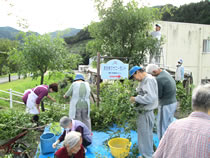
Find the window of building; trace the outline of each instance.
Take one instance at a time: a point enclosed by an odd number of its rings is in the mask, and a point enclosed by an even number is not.
[[[210,83],[210,79],[206,78],[207,79],[201,79],[201,84],[205,84]]]
[[[206,53],[210,53],[210,39],[206,40],[203,40],[203,52]]]

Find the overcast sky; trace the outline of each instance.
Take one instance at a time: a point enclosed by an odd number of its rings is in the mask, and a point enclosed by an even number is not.
[[[28,29],[42,34],[44,33],[51,32],[58,30],[62,30],[68,28],[82,28],[90,24],[91,21],[97,21],[97,12],[94,7],[94,0],[0,0],[0,27],[5,26],[10,26],[20,30],[27,31],[27,29],[23,29],[23,26],[19,27],[18,23],[28,24],[29,28]],[[145,6],[152,6],[168,4],[172,4],[176,6],[181,6],[179,5],[187,4],[193,2],[198,2],[202,0],[142,0]],[[135,0],[139,2],[140,0]],[[129,0],[124,0],[127,1]]]

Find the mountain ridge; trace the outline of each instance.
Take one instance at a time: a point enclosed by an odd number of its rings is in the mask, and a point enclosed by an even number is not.
[[[3,26],[5,27],[0,27],[0,38],[10,39],[11,40],[15,40],[17,39],[16,36],[18,33],[23,32],[19,30],[9,26]],[[68,37],[76,35],[81,29],[71,28],[66,28],[68,29],[53,31],[55,32],[49,32],[48,34],[53,38],[54,38],[59,35],[60,37],[65,38],[63,37]],[[37,35],[41,35],[40,34],[36,32],[31,32],[37,34]]]

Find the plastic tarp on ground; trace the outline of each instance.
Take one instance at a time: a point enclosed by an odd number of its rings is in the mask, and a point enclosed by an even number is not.
[[[120,130],[120,137],[123,138],[127,138],[129,134],[130,135],[132,144],[131,149],[136,142],[137,145],[137,132],[132,130],[126,136],[123,128],[118,128],[115,126],[111,128],[110,129],[110,130],[106,132],[102,132],[92,131],[93,135],[93,140],[91,145],[87,147],[86,157],[89,158],[102,157],[113,158],[109,149],[108,147],[104,145],[104,141],[105,141],[110,138],[110,135],[115,133],[115,132]],[[54,153],[48,154],[43,155],[39,143],[35,157],[36,158],[52,158],[54,157]],[[156,147],[158,146],[159,142],[157,134],[153,134],[153,140]],[[49,132],[50,127],[48,126],[46,126],[44,132],[45,133]],[[56,141],[59,137],[60,136],[56,136]],[[61,144],[59,144],[60,146],[61,148]]]

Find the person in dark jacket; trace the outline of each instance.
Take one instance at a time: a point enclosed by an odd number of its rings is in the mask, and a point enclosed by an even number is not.
[[[172,77],[167,71],[163,70],[156,65],[154,64],[149,64],[147,67],[147,72],[152,75],[156,77],[157,82],[158,86],[158,90],[159,104],[158,108],[157,125],[157,132],[159,140],[160,140],[168,127],[173,121],[174,120],[174,116],[176,109],[177,105],[176,94],[176,83],[174,79]]]
[[[82,140],[82,145],[86,148],[88,146],[92,143],[92,137],[91,132],[85,124],[78,120],[72,120],[66,116],[65,116],[60,119],[60,126],[64,128],[65,129],[63,133],[56,142],[52,145],[54,149],[55,147],[56,149],[56,147],[59,143],[63,141],[66,135],[67,134],[71,131],[76,131],[81,133],[82,138],[83,142]]]

